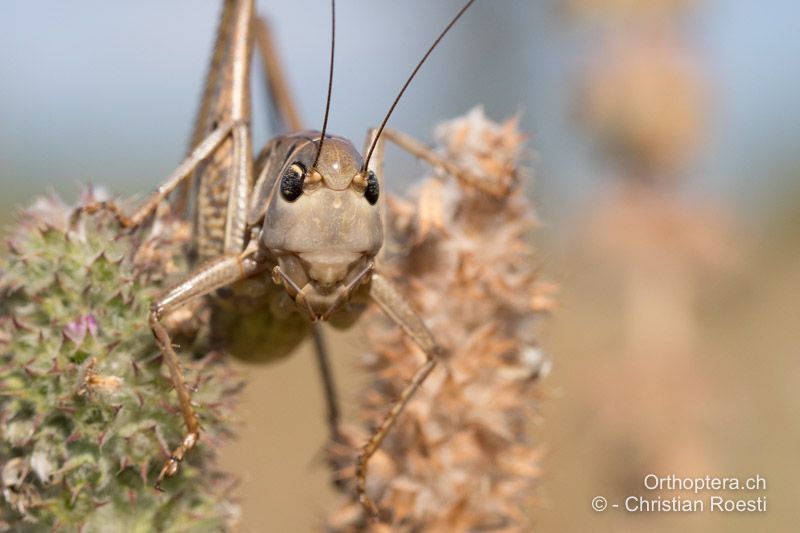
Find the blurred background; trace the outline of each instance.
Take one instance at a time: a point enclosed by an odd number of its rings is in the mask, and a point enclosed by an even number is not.
[[[530,133],[532,187],[543,224],[535,236],[544,274],[561,286],[560,305],[542,341],[554,361],[539,437],[546,452],[540,507],[531,511],[539,530],[642,531],[776,531],[800,522],[798,474],[800,347],[797,304],[800,288],[800,119],[795,96],[800,93],[798,5],[793,1],[716,0],[480,0],[431,57],[393,116],[392,126],[431,143],[433,126],[481,104],[495,121],[520,112],[523,129]],[[119,194],[143,196],[174,168],[185,152],[219,12],[218,1],[76,2],[4,2],[0,9],[0,208],[0,223],[8,225],[15,209],[52,187],[70,202],[87,181]],[[321,522],[333,497],[320,453],[325,437],[323,399],[308,346],[296,356],[272,365],[242,367],[251,379],[242,410],[241,438],[225,452],[224,464],[242,476],[243,531],[308,530]],[[366,128],[377,125],[414,64],[460,5],[456,0],[403,2],[339,1],[336,68],[330,130],[361,144]],[[643,493],[642,478],[646,475],[765,477],[770,510],[755,514],[593,512],[589,501],[598,494],[616,502]],[[258,11],[270,19],[305,123],[319,129],[324,108],[330,16],[328,3],[318,0],[259,4]],[[333,337],[336,369],[347,411],[360,382],[353,365],[361,350],[358,332]],[[425,167],[394,149],[387,156],[386,181],[398,193]],[[271,136],[260,64],[255,63],[253,96],[256,145]]]

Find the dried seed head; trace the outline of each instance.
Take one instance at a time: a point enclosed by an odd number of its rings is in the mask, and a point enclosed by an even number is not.
[[[388,203],[390,230],[384,268],[394,275],[447,354],[409,404],[370,465],[367,490],[388,518],[388,525],[368,525],[357,503],[348,502],[329,519],[331,530],[410,531],[479,530],[493,528],[520,530],[527,526],[526,510],[533,502],[541,452],[530,435],[531,421],[537,410],[538,382],[550,366],[537,344],[535,324],[548,305],[541,304],[552,288],[537,279],[534,253],[525,238],[535,219],[521,186],[519,165],[523,138],[514,119],[500,125],[487,120],[479,108],[464,117],[445,123],[436,130],[442,153],[451,161],[462,165],[487,183],[510,187],[504,197],[492,197],[443,174],[422,180],[407,201],[394,199]],[[425,358],[391,321],[377,311],[366,323],[371,352],[363,361],[373,380],[361,398],[362,428],[349,428],[346,433],[353,445],[361,445]],[[343,469],[352,464],[354,450],[334,458]]]

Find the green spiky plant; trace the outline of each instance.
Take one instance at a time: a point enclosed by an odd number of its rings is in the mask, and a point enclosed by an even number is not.
[[[53,197],[40,200],[21,214],[10,232],[0,271],[0,530],[27,531],[215,531],[224,529],[235,519],[236,507],[225,498],[229,479],[213,467],[214,449],[229,433],[232,402],[241,383],[213,352],[209,353],[200,335],[193,345],[194,359],[182,361],[204,430],[202,444],[189,455],[178,476],[166,481],[164,494],[153,490],[153,483],[171,447],[181,440],[183,428],[171,382],[147,323],[149,303],[167,281],[186,269],[186,224],[163,216],[143,232],[122,232],[109,215],[85,216],[71,221],[72,210]]]

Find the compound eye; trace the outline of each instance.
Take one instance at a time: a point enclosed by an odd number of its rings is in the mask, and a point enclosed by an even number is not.
[[[293,202],[303,193],[303,185],[306,174],[306,169],[301,163],[295,162],[290,165],[281,178],[280,187],[281,196],[288,202]]]
[[[380,193],[380,189],[378,180],[375,174],[371,169],[368,172],[366,187],[364,191],[364,196],[371,205],[375,205],[379,198]]]

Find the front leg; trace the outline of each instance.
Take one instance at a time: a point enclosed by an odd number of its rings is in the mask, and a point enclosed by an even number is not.
[[[378,272],[374,272],[371,279],[370,296],[394,322],[398,324],[425,353],[427,360],[416,372],[378,428],[363,448],[358,458],[356,471],[357,481],[357,492],[359,500],[368,512],[374,516],[378,514],[377,509],[366,494],[366,478],[369,459],[373,456],[407,404],[434,368],[441,353],[441,349],[437,344],[432,335],[419,316],[405,299],[385,277]]]
[[[177,395],[186,428],[186,432],[180,444],[172,452],[159,474],[155,487],[160,490],[163,479],[175,475],[187,452],[196,445],[199,438],[199,425],[196,413],[191,403],[191,397],[186,385],[178,357],[172,346],[169,334],[162,323],[164,316],[192,300],[210,293],[217,289],[231,284],[259,271],[260,267],[253,254],[243,253],[236,255],[227,255],[209,261],[203,264],[176,286],[169,290],[152,305],[149,318],[149,323],[169,370],[172,383]]]
[[[476,188],[492,196],[503,197],[508,193],[508,186],[485,180],[470,170],[454,163],[438,154],[434,150],[412,137],[397,130],[386,128],[382,133],[378,145],[382,144],[386,140],[391,141],[407,152],[425,161],[434,167],[454,176],[466,184]],[[375,130],[372,130],[368,136],[368,143],[374,136]]]
[[[132,229],[136,228],[144,222],[168,196],[172,192],[189,178],[199,163],[211,155],[226,139],[234,127],[234,123],[227,122],[220,125],[204,139],[157,189],[130,217],[113,201],[105,201],[95,202],[79,207],[72,218],[77,219],[83,213],[91,214],[100,211],[107,211],[113,214],[119,224],[125,228]]]

